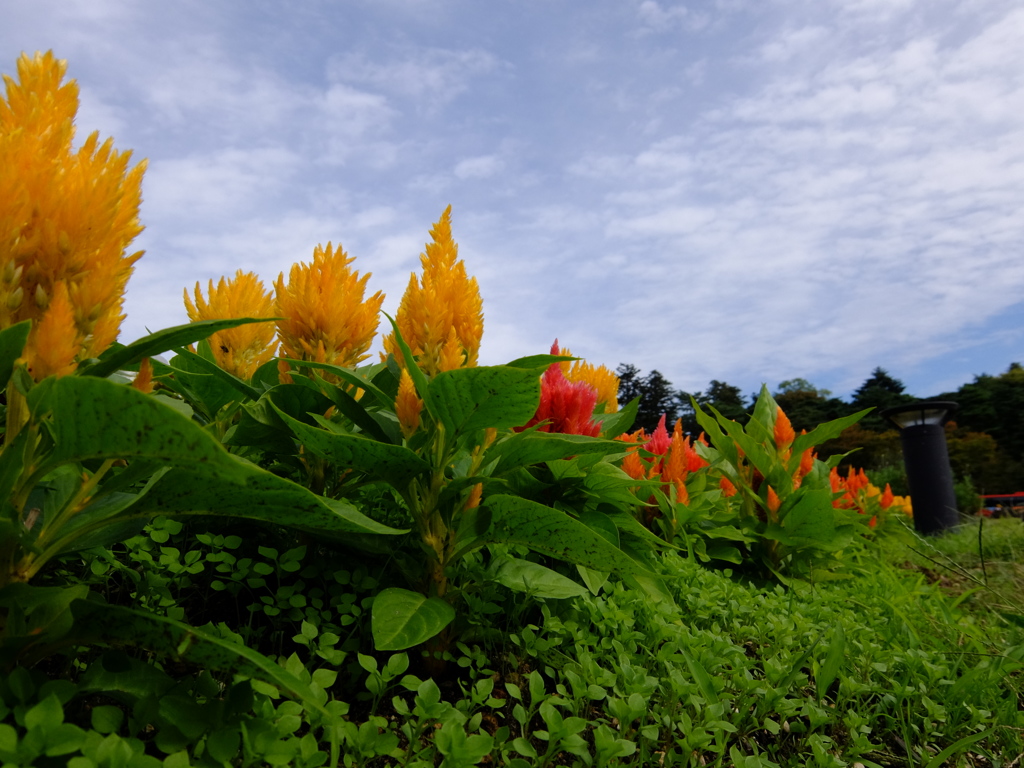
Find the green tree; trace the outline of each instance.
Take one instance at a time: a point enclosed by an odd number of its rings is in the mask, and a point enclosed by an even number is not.
[[[882,432],[892,429],[892,424],[879,414],[882,410],[913,401],[917,398],[904,393],[905,387],[902,382],[894,378],[883,368],[877,367],[870,376],[853,395],[851,408],[855,411],[870,407],[875,408],[859,423],[864,429]]]
[[[789,418],[795,431],[805,430],[810,431],[819,424],[839,418],[854,411],[848,404],[837,398],[830,397],[831,393],[828,389],[819,389],[802,377],[781,382],[773,397]]]
[[[742,423],[746,421],[748,415],[747,411],[748,407],[740,388],[718,380],[712,380],[705,391],[692,394],[684,392],[678,392],[680,416],[682,420],[684,431],[693,434],[698,434],[701,430],[696,420],[695,413],[690,402],[691,395],[701,407],[711,405],[725,417]]]
[[[679,415],[679,393],[673,389],[671,384],[658,370],[653,370],[645,376],[641,376],[640,370],[635,366],[624,363],[617,366],[616,373],[620,379],[618,400],[622,405],[637,397],[641,398],[636,419],[634,423],[634,429],[642,428],[650,434],[657,426],[663,414],[667,422],[670,429]]]

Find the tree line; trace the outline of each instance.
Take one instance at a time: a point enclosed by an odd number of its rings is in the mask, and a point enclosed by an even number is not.
[[[1000,375],[982,374],[955,390],[926,398],[954,401],[959,405],[945,429],[953,474],[981,493],[1008,493],[1024,490],[1024,367],[1014,362]],[[772,393],[798,431],[868,408],[875,409],[837,438],[818,447],[819,458],[848,453],[839,466],[892,474],[896,479],[903,467],[899,431],[879,413],[884,409],[922,399],[906,392],[903,383],[878,366],[847,401],[833,396],[829,390],[817,388],[803,377],[782,381]],[[727,417],[742,422],[749,418],[757,393],[745,396],[740,388],[714,379],[704,391],[690,393],[677,389],[656,369],[644,375],[637,367],[624,362],[615,370],[620,379],[619,400],[621,404],[640,397],[636,426],[651,432],[664,413],[670,425],[680,418],[686,433],[700,434],[692,403],[713,407]]]

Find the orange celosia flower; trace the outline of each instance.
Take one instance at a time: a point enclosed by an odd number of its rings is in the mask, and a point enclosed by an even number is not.
[[[643,480],[647,478],[647,468],[638,453],[639,441],[646,439],[642,429],[633,433],[620,435],[615,439],[632,444],[622,461],[621,468],[632,478],[638,480]]]
[[[767,497],[767,506],[774,519],[781,505],[781,501],[775,490],[770,486],[768,486]]]
[[[781,407],[778,406],[774,428],[774,438],[777,450],[784,460],[788,460],[790,453],[790,448],[796,436],[789,419],[784,412]]]
[[[142,359],[140,364],[138,373],[132,381],[132,387],[145,394],[151,393],[153,389],[153,369],[149,357]]]
[[[731,497],[737,495],[737,488],[727,477],[723,476],[719,480],[719,485],[724,497]]]
[[[617,395],[620,382],[618,376],[605,366],[595,366],[583,360],[570,361],[560,363],[564,376],[571,382],[585,382],[596,390],[598,394],[597,401],[598,407],[604,405],[604,413],[612,413],[618,411]],[[572,356],[571,351],[567,348],[562,348],[561,355]]]
[[[887,509],[892,505],[895,498],[893,494],[889,483],[887,483],[880,500],[881,509]]]
[[[395,321],[403,338],[418,361],[419,366],[428,376],[459,367],[476,366],[483,327],[482,303],[476,279],[467,277],[464,263],[458,259],[458,247],[451,235],[451,206],[448,206],[430,232],[432,240],[421,255],[422,274],[419,278],[413,273],[396,314]],[[405,366],[393,334],[389,334],[383,341],[385,352],[394,355],[399,364]]]
[[[800,463],[793,476],[793,484],[794,488],[799,488],[803,479],[813,468],[817,454],[813,451],[813,447],[809,447],[802,452]],[[802,430],[802,434],[806,433]]]
[[[420,424],[423,402],[417,395],[414,384],[408,370],[403,369],[401,375],[395,406],[396,413],[403,436],[407,439],[417,430]]]
[[[55,352],[43,349],[39,329],[61,290],[66,293],[57,309],[62,315],[62,355],[75,346],[74,361],[97,356],[116,339],[122,319],[123,292],[141,251],[126,256],[126,248],[142,230],[138,217],[144,161],[129,169],[131,152],[116,152],[110,139],[100,144],[97,132],[89,136],[77,152],[72,151],[79,92],[74,80],[62,84],[67,65],[50,52],[32,57],[22,54],[17,63],[18,81],[4,75],[7,96],[0,103],[0,329],[24,320],[35,321],[24,355],[35,379],[41,379],[45,372],[68,371],[71,364],[56,360]],[[57,332],[55,320],[46,328],[51,340]]]
[[[292,266],[286,286],[282,272],[275,284],[276,292],[275,312],[281,319],[277,323],[282,356],[346,367],[354,366],[366,359],[368,350],[376,333],[384,293],[378,292],[364,301],[365,288],[370,273],[361,276],[349,266],[354,260],[339,247],[335,250],[330,242],[325,249],[318,245],[314,250],[312,264],[300,263]]]
[[[273,318],[274,314],[273,295],[264,286],[255,273],[238,270],[233,279],[227,280],[221,277],[216,287],[211,279],[208,284],[207,299],[204,299],[198,281],[194,288],[195,304],[191,300],[186,289],[183,297],[190,321],[253,317]],[[249,380],[259,367],[274,357],[278,344],[275,339],[276,329],[272,322],[249,324],[211,334],[209,341],[216,362],[224,370],[241,379]]]

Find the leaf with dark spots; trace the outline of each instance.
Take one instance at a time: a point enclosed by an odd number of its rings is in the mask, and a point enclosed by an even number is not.
[[[523,425],[534,415],[540,398],[540,380],[536,370],[513,368],[506,366],[493,366],[459,369],[440,373],[429,384],[430,392],[437,418],[452,432],[458,434],[486,428],[510,428]]]
[[[601,535],[579,521],[558,510],[520,497],[508,495],[496,495],[487,498],[485,504],[492,514],[490,528],[479,538],[483,542],[498,542],[524,545],[536,551],[596,570],[651,576],[647,569]]]
[[[149,491],[134,504],[121,513],[120,517],[207,514],[253,519],[278,525],[328,533],[362,533],[396,535],[406,531],[380,524],[363,514],[349,502],[321,497],[302,486],[239,459],[229,457],[239,466],[227,476],[175,468],[158,480]]]

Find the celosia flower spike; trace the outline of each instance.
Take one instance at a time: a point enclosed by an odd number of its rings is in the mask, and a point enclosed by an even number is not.
[[[348,256],[340,246],[336,249],[329,242],[326,248],[318,245],[314,250],[312,264],[300,263],[292,266],[287,285],[282,272],[275,284],[277,324],[283,357],[326,363],[341,367],[352,367],[365,360],[377,329],[384,294],[380,291],[363,300],[370,272],[362,276],[350,267],[354,259]]]
[[[482,303],[476,279],[467,277],[464,263],[458,259],[458,247],[451,235],[451,205],[431,230],[432,242],[426,244],[425,251],[421,256],[422,276],[412,275],[395,317],[395,322],[403,338],[416,358],[420,369],[429,376],[455,368],[476,366],[483,329]],[[393,333],[384,338],[385,353],[394,355],[399,364],[405,366]]]
[[[417,395],[413,381],[407,369],[402,369],[395,405],[395,410],[403,436],[407,439],[413,435],[420,425],[423,402]]]
[[[788,459],[790,452],[790,448],[796,437],[794,430],[789,419],[784,412],[781,407],[778,406],[774,428],[774,438],[777,451],[783,456],[784,460]]]
[[[142,251],[126,255],[128,245],[143,230],[138,218],[144,161],[129,169],[131,153],[114,151],[112,139],[100,144],[97,132],[89,136],[76,153],[73,149],[74,121],[78,106],[78,89],[73,80],[62,85],[67,63],[48,54],[22,55],[17,62],[18,80],[5,76],[6,96],[0,103],[0,329],[24,320],[34,321],[24,356],[35,379],[73,370],[72,361],[98,356],[115,340],[124,316],[121,311],[126,284]],[[43,330],[43,318],[55,308],[61,315],[60,326],[52,319]],[[48,346],[58,334],[62,336],[58,351]],[[48,338],[45,348],[39,334],[44,330]],[[65,297],[58,304],[57,296],[62,290]]]
[[[544,422],[539,431],[596,436],[600,435],[600,425],[592,419],[597,400],[597,393],[594,388],[583,382],[571,383],[565,377],[559,364],[553,363],[545,372],[541,378],[541,396],[537,411],[527,424],[517,429],[519,431]],[[551,349],[551,355],[559,355],[557,338]]]
[[[193,321],[250,317],[272,318],[274,311],[273,296],[254,273],[238,270],[231,280],[221,277],[216,287],[211,279],[208,285],[207,298],[203,297],[198,281],[194,290],[195,304],[185,290],[184,300],[189,318]],[[272,322],[248,324],[212,334],[209,341],[216,362],[224,370],[241,379],[249,380],[259,367],[274,358],[278,344],[275,339],[276,329]]]
[[[594,388],[598,394],[598,407],[604,405],[603,413],[612,413],[618,411],[619,406],[617,398],[620,381],[617,375],[605,366],[595,366],[583,360],[565,361],[560,364],[564,375],[571,382],[585,382]],[[571,350],[563,347],[561,354],[567,356],[572,356]]]

